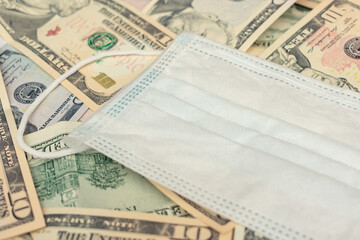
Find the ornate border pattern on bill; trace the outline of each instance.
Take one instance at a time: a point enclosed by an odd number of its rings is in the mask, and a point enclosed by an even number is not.
[[[3,80],[0,73],[0,96],[1,100],[0,107],[0,154],[1,158],[0,169],[0,239],[4,239],[24,233],[42,228],[45,224],[39,201],[36,194],[34,186],[25,155],[21,148],[17,145],[15,136],[17,131],[15,122],[7,96]]]
[[[359,1],[353,0],[325,0],[298,23],[290,29],[263,53],[260,57],[289,68],[304,75],[320,81],[326,82],[333,85],[359,92],[360,83],[358,74],[360,70],[360,53],[359,48],[360,40],[358,31],[360,27],[360,5]]]
[[[44,211],[47,227],[43,230],[31,233],[32,238],[39,240],[58,239],[62,240],[69,239],[136,239],[141,240],[174,239],[211,240],[232,240],[233,236],[232,232],[225,234],[220,234],[211,228],[206,226],[200,221],[196,219],[188,219],[165,216],[152,215],[141,213],[125,213],[108,210],[72,208],[55,208],[53,209],[45,209]]]

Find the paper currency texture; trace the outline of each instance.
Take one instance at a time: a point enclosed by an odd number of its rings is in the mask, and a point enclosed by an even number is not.
[[[317,7],[273,44],[261,57],[289,68],[309,77],[337,86],[359,92],[359,87],[360,53],[359,49],[360,43],[359,33],[360,25],[360,5],[359,1],[351,0],[327,0]]]
[[[247,51],[249,53],[253,55],[258,56],[262,53],[272,44],[279,38],[290,28],[294,25],[305,16],[307,15],[310,9],[296,4],[292,6],[271,25],[255,42]]]
[[[196,203],[185,198],[159,184],[152,182],[159,190],[172,200],[183,208],[192,215],[214,229],[219,232],[224,233],[231,231],[238,225],[234,222],[215,213],[197,204]]]
[[[105,0],[70,0],[68,1],[59,1],[63,4],[53,6],[46,2],[28,2],[16,1],[16,5],[6,4],[0,8],[0,35],[9,43],[26,55],[53,77],[56,78],[78,62],[100,51],[137,49],[144,50],[164,50],[171,42],[176,35],[135,8],[121,1]],[[145,69],[156,58],[149,56],[120,56],[102,59],[81,69],[62,83],[66,88],[90,108],[95,111],[120,89]],[[38,5],[41,5],[41,12]]]
[[[82,153],[55,159],[40,159],[29,156],[29,163],[35,186],[43,208],[56,207],[77,207],[111,209],[121,211],[129,211],[144,212],[168,215],[173,216],[187,216],[187,213],[163,194],[156,188],[145,178],[109,158],[102,154],[95,151],[89,151]],[[31,146],[36,149],[47,152],[51,152],[58,151],[66,147],[62,140],[68,133],[72,131],[82,123],[76,122],[60,122],[46,129],[25,136],[25,141]]]
[[[304,6],[312,9],[313,8],[314,8],[322,2],[324,0],[297,0],[297,3]]]
[[[154,0],[147,5],[143,11],[151,16],[172,31],[178,34],[184,31],[196,32],[200,35],[237,48],[244,51],[248,49],[257,38],[287,9],[296,1],[290,0],[243,0],[239,1],[235,0],[171,0],[166,1],[162,0]]]
[[[5,45],[0,50],[0,71],[2,74],[11,106],[15,116],[16,122],[19,123],[23,114],[35,99],[35,98],[41,94],[54,79],[46,73],[37,65],[21,53],[9,45]],[[34,112],[29,121],[25,134],[33,132],[44,128],[60,121],[77,121],[84,113],[88,108],[77,98],[62,86],[58,86],[42,103],[40,107]]]
[[[25,155],[21,148],[17,145],[15,136],[17,131],[14,118],[7,97],[3,80],[0,74],[0,156],[1,160],[0,167],[0,239],[4,239],[39,229],[45,226],[44,220],[38,199],[36,193]]]
[[[43,230],[31,233],[31,237],[38,240],[59,239],[59,240],[80,239],[84,240],[107,239],[152,240],[180,239],[203,240],[233,240],[233,234],[220,234],[214,230],[202,224],[199,220],[193,219],[187,219],[165,216],[157,216],[141,213],[125,213],[107,210],[72,208],[56,208],[52,209],[44,209],[47,227]]]

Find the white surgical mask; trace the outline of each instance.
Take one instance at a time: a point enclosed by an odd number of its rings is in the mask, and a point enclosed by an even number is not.
[[[334,87],[300,75],[292,71],[192,34],[181,34],[150,68],[125,88],[81,126],[68,136],[67,142],[70,147],[66,155],[91,147],[147,177],[212,210],[274,239],[322,239],[326,240],[341,239],[360,239],[360,96],[356,93]],[[44,157],[53,157],[47,153],[30,153]],[[19,140],[26,151],[30,151],[22,141],[22,135]]]

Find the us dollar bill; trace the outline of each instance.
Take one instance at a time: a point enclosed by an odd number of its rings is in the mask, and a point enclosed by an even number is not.
[[[5,45],[0,50],[0,71],[3,77],[6,89],[13,112],[17,123],[21,121],[22,115],[35,99],[38,96],[46,89],[48,85],[52,83],[54,79],[45,72],[38,66],[24,55],[9,45]],[[40,107],[36,109],[35,113],[30,118],[26,129],[25,134],[33,132],[44,128],[60,121],[77,121],[84,113],[89,108],[62,86],[58,86],[42,103]]]
[[[26,55],[55,79],[81,60],[91,56],[100,51],[137,49],[144,50],[164,50],[173,40],[176,35],[135,8],[119,0],[74,0],[50,2],[38,1],[16,1],[2,0],[0,11],[0,34],[6,41]],[[95,111],[125,85],[133,79],[152,63],[155,57],[149,56],[117,56],[103,59],[86,66],[61,83],[90,108]]]
[[[172,191],[157,183],[152,182],[156,187],[172,200],[196,218],[200,220],[205,224],[218,232],[223,234],[228,233],[233,233],[232,240],[270,240],[269,238],[265,237],[261,234],[249,228],[245,227],[219,215],[219,214],[213,212],[178,194]]]
[[[133,211],[153,213],[162,215],[179,216],[189,216],[189,214],[168,198],[156,188],[145,178],[98,152],[94,151],[87,151],[87,152],[54,159],[41,159],[28,155],[30,169],[33,177],[36,190],[43,208],[56,207],[78,207],[111,209],[121,211]],[[26,135],[24,139],[29,145],[38,150],[46,152],[52,152],[67,148],[62,139],[82,123],[76,122],[60,122],[50,127],[31,134]]]
[[[189,200],[157,183],[152,182],[154,186],[156,186],[159,190],[176,203],[192,215],[214,229],[219,232],[224,233],[231,231],[235,228],[237,224],[232,221],[217,214]]]
[[[260,56],[263,58],[289,68],[302,74],[327,83],[358,92],[359,88],[360,50],[359,52],[360,40],[359,36],[360,20],[360,2],[355,0],[326,0],[280,38],[266,51]]]
[[[16,138],[16,134],[17,130],[15,122],[7,96],[3,80],[0,73],[0,156],[1,160],[0,167],[0,239],[4,239],[42,228],[45,224],[38,198],[37,198],[34,186],[25,155],[21,148],[17,145]]]
[[[324,0],[297,0],[297,3],[305,7],[312,9],[314,8],[322,2]]]
[[[0,48],[4,46],[6,43],[4,39],[0,37]]]
[[[46,228],[18,238],[17,240],[46,240],[50,239],[67,240],[71,239],[92,240],[118,239],[139,240],[169,239],[190,240],[271,240],[262,235],[240,225],[230,232],[225,234],[219,233],[196,219],[192,219],[176,218],[168,216],[154,216],[142,213],[129,213],[95,209],[71,208],[51,208],[43,210],[47,226]]]
[[[295,25],[295,24],[309,13],[310,9],[297,4],[294,4],[269,27],[255,42],[247,51],[247,53],[257,56],[261,55],[265,50],[286,32],[290,28]]]
[[[140,10],[141,10],[152,0],[123,0],[126,2],[130,4]]]
[[[248,49],[263,32],[293,4],[296,0],[221,0],[152,0],[143,11],[151,16],[172,31],[178,34],[184,31],[196,32],[200,35],[231,46],[244,51]]]
[[[44,215],[47,227],[45,229],[31,233],[31,238],[38,240],[58,239],[59,240],[79,239],[84,240],[107,239],[149,240],[179,239],[188,240],[233,240],[233,234],[220,234],[207,226],[197,219],[179,218],[167,216],[157,216],[141,213],[116,212],[116,211],[92,209],[70,208],[54,208],[52,209],[44,209]]]

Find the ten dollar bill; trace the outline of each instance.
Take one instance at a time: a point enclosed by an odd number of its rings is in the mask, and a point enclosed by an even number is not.
[[[29,164],[37,192],[43,208],[56,207],[78,207],[111,209],[115,210],[128,211],[150,212],[158,214],[181,216],[187,216],[187,213],[164,195],[148,181],[145,178],[98,152],[92,151],[85,152],[54,159],[42,159],[29,156]],[[61,122],[47,128],[25,136],[24,138],[27,144],[38,150],[45,152],[54,152],[65,148],[66,146],[62,140],[66,135],[82,124],[78,122]]]
[[[297,0],[297,3],[308,8],[314,9],[312,8],[314,8],[322,2],[322,0]]]
[[[309,77],[341,87],[353,90],[358,92],[359,82],[360,78],[359,74],[360,66],[360,50],[359,52],[360,40],[359,34],[360,26],[360,2],[355,0],[326,0],[280,38],[266,51],[260,57],[284,66]]]
[[[296,0],[248,0],[236,1],[228,0],[224,1],[214,0],[152,0],[143,11],[174,32],[178,34],[184,31],[196,32],[200,35],[231,46],[241,50],[246,51],[265,30],[289,8]]]
[[[9,45],[5,45],[0,50],[0,72],[2,73],[11,106],[17,123],[20,121],[24,113],[35,99],[38,96],[52,83],[54,79],[46,73],[38,66],[25,56]],[[77,98],[62,86],[58,86],[42,103],[40,107],[35,110],[35,114],[31,116],[26,129],[25,130],[25,134],[39,130],[60,121],[76,121],[81,117],[88,108]]]
[[[233,233],[225,234],[220,234],[214,230],[206,226],[200,220],[185,218],[180,218],[165,216],[159,216],[141,213],[118,212],[109,210],[88,209],[74,208],[56,208],[54,209],[45,209],[44,214],[47,227],[43,230],[31,233],[33,239],[41,240],[56,239],[60,240],[77,239],[87,240],[108,239],[148,240],[166,239],[207,240],[232,240]]]
[[[36,193],[25,155],[21,148],[17,145],[16,138],[17,131],[14,119],[6,93],[6,91],[2,77],[0,76],[0,154],[1,158],[0,169],[0,239],[4,239],[15,236],[41,228],[45,226],[44,220],[38,199]]]
[[[26,8],[15,7],[9,3],[4,5],[0,11],[0,35],[8,42],[20,50],[53,77],[56,78],[81,60],[91,56],[99,51],[136,49],[145,50],[163,50],[171,43],[175,35],[164,27],[132,7],[119,0],[104,0],[82,1],[69,0],[61,6],[60,10],[54,11],[54,6],[43,3],[41,11],[37,11],[36,3],[27,3]],[[89,107],[95,111],[120,89],[145,69],[156,58],[140,56],[120,56],[100,60],[81,69],[62,83],[65,87]],[[21,5],[26,3],[17,3]]]
[[[221,216],[209,210],[204,208],[193,202],[185,198],[157,183],[152,182],[159,190],[176,203],[180,205],[184,209],[192,215],[203,222],[217,231],[223,233],[229,232],[235,228],[237,224],[228,219],[224,218]]]

